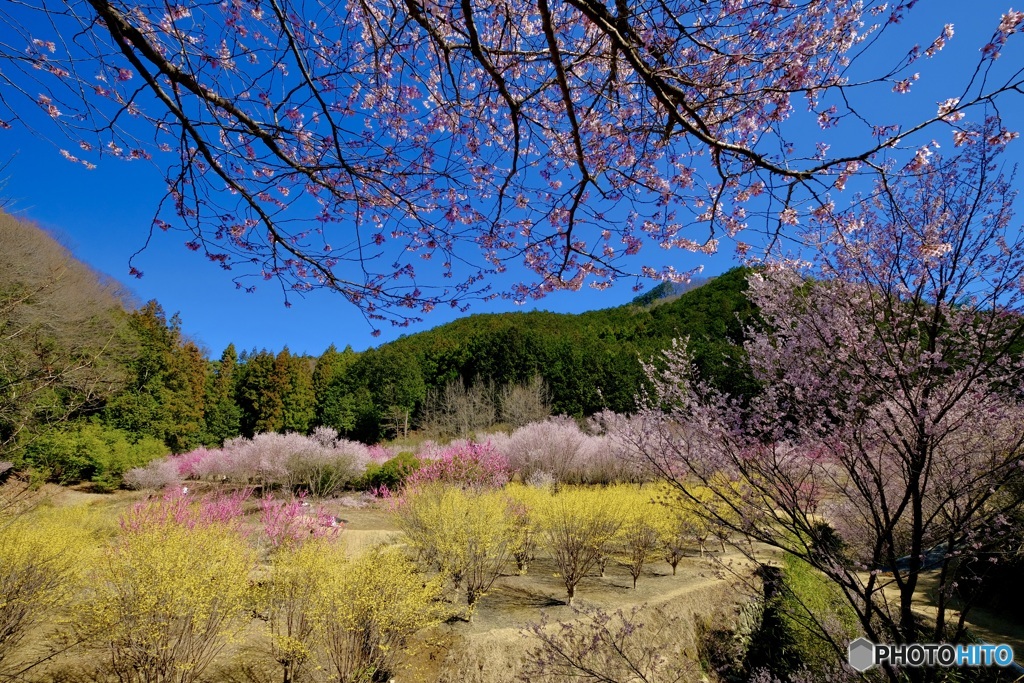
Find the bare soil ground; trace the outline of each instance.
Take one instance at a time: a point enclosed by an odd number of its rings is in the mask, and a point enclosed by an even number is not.
[[[985,642],[992,643],[1008,644],[1013,647],[1018,664],[1024,659],[1024,625],[1018,622],[1013,622],[984,608],[974,607],[970,611],[965,622],[970,632]],[[921,577],[913,602],[914,611],[929,618],[934,619],[936,612],[935,594],[938,583],[938,570],[924,573]],[[959,618],[959,612],[950,609],[947,613],[947,620],[955,620]],[[886,589],[892,600],[898,600],[898,593],[893,589]]]
[[[465,595],[450,593],[453,610],[461,615],[423,635],[394,678],[395,683],[503,683],[517,680],[534,644],[527,631],[531,623],[540,622],[543,613],[550,622],[573,621],[580,615],[574,610],[597,607],[610,612],[646,605],[660,610],[662,617],[676,616],[685,627],[676,637],[692,642],[694,620],[712,618],[716,613],[733,611],[741,604],[755,597],[755,586],[737,578],[751,576],[751,564],[738,553],[710,553],[702,559],[696,551],[679,564],[676,575],[660,556],[651,557],[634,590],[631,576],[623,566],[610,562],[603,577],[596,574],[586,577],[577,588],[572,608],[566,604],[566,590],[550,557],[539,556],[524,575],[509,573],[500,577],[489,592],[477,603],[470,620],[465,617]],[[388,512],[374,507],[350,508],[328,500],[327,510],[346,521],[342,538],[353,553],[376,543],[398,539],[399,532]],[[696,659],[695,647],[690,647],[692,657]]]

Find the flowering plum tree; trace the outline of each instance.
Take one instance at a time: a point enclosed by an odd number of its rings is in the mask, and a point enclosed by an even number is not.
[[[371,457],[370,449],[361,443],[339,438],[332,428],[320,427],[310,436],[293,433],[258,433],[252,438],[238,437],[228,440],[221,449],[199,448],[184,454],[152,462],[147,466],[129,471],[125,477],[128,484],[137,488],[166,486],[182,479],[212,479],[240,486],[258,485],[267,488],[281,487],[288,490],[302,489],[317,497],[332,495],[362,475]]]
[[[164,171],[168,193],[152,228],[184,230],[188,246],[227,268],[244,264],[248,276],[276,279],[298,292],[322,286],[339,292],[371,318],[402,323],[444,301],[460,307],[472,296],[490,296],[485,279],[519,260],[530,274],[503,292],[517,301],[588,283],[601,289],[625,274],[683,280],[688,273],[628,261],[645,243],[712,253],[723,236],[737,236],[753,217],[784,234],[860,171],[899,175],[886,161],[900,148],[927,154],[916,134],[928,127],[949,126],[961,142],[963,115],[1021,87],[1021,73],[994,68],[1007,39],[1024,21],[1021,11],[995,16],[972,78],[932,112],[910,121],[875,116],[860,105],[909,92],[923,60],[934,57],[955,34],[951,23],[881,67],[875,58],[879,34],[900,23],[913,4],[834,0],[680,2],[676,0],[443,2],[381,0],[310,6],[276,0],[214,2],[31,1],[13,4],[5,13],[0,124],[62,128],[78,145],[64,157],[92,166],[100,153],[130,160],[154,160]],[[815,141],[796,132],[816,124],[823,130]],[[841,152],[829,154],[829,141],[841,141]]]
[[[425,463],[406,479],[406,486],[411,489],[433,483],[445,483],[466,489],[481,490],[500,488],[510,480],[510,469],[507,459],[493,447],[490,442],[478,443],[471,441],[456,441],[441,449],[432,453],[421,453]]]
[[[749,332],[746,353],[763,391],[744,407],[695,378],[683,347],[668,351],[663,371],[650,370],[658,390],[642,421],[633,421],[632,440],[684,497],[714,497],[719,505],[691,507],[708,511],[715,523],[789,552],[816,567],[843,591],[867,636],[877,642],[962,642],[972,600],[966,562],[998,547],[1008,537],[1009,515],[1023,504],[1010,486],[1024,467],[1024,405],[1021,401],[1024,263],[1024,238],[1010,225],[1013,191],[998,170],[992,130],[968,130],[976,141],[952,159],[932,158],[900,183],[883,182],[847,210],[826,212],[805,236],[823,246],[810,268],[774,266],[752,276],[751,293],[765,324]],[[911,607],[925,572],[934,572],[936,618],[923,619]],[[922,669],[902,672],[912,679],[927,679],[936,672]]]

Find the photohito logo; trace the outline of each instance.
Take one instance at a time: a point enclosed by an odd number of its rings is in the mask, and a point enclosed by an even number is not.
[[[875,666],[887,663],[897,666],[919,667],[924,666],[993,666],[1008,667],[1014,662],[1014,653],[1011,646],[1004,644],[914,644],[896,645],[876,644],[864,638],[859,638],[848,645],[848,662],[857,672],[863,672]]]

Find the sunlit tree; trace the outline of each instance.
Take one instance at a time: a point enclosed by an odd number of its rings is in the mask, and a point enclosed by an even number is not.
[[[122,681],[190,683],[201,678],[211,662],[243,625],[251,603],[248,577],[255,564],[254,553],[237,529],[238,501],[225,499],[207,504],[190,502],[185,497],[170,497],[137,508],[125,518],[122,533],[91,577],[89,599],[76,615],[78,632],[104,647],[115,675]]]
[[[1021,74],[997,59],[1024,19],[1020,11],[994,9],[970,75],[927,113],[899,114],[924,68],[954,36],[954,26],[939,21],[923,45],[895,49],[879,36],[914,18],[912,4],[840,0],[765,2],[633,0],[608,4],[595,0],[420,3],[382,0],[315,8],[272,0],[265,4],[31,0],[12,4],[5,13],[0,124],[63,130],[72,140],[60,151],[69,162],[94,166],[101,155],[154,162],[162,171],[168,192],[151,229],[184,231],[188,247],[237,274],[238,284],[277,278],[287,291],[325,287],[339,292],[369,317],[402,323],[445,302],[455,306],[502,291],[519,302],[558,289],[603,288],[625,275],[684,280],[688,273],[632,256],[652,245],[712,253],[724,237],[743,241],[746,227],[764,228],[786,237],[861,171],[894,180],[904,172],[886,158],[932,153],[930,138],[959,141],[968,133],[960,120],[1021,89]],[[496,291],[490,278],[518,262],[529,273]]]
[[[711,523],[784,550],[812,565],[842,590],[867,636],[876,642],[963,642],[972,601],[970,559],[1000,557],[989,553],[1010,538],[1009,518],[1023,503],[1013,486],[1024,463],[1024,405],[1021,401],[1024,280],[1024,238],[1011,222],[1014,191],[999,171],[1000,133],[989,128],[970,130],[972,141],[953,157],[919,160],[913,177],[897,184],[882,183],[847,209],[824,211],[805,237],[822,245],[811,268],[777,265],[751,276],[751,294],[764,324],[748,332],[747,356],[762,390],[749,404],[735,403],[695,377],[689,356],[681,345],[667,352],[662,370],[650,369],[658,393],[630,435],[652,464]],[[935,613],[926,619],[915,611],[913,601],[927,571],[934,574]],[[891,678],[933,679],[934,669],[885,669]],[[846,642],[832,641],[837,654],[845,653]]]
[[[398,522],[410,544],[456,586],[464,588],[470,615],[476,602],[487,593],[512,557],[519,535],[515,526],[516,517],[509,513],[509,500],[501,492],[465,490],[447,483],[430,483],[406,492],[395,508]]]
[[[613,501],[601,491],[571,488],[567,488],[556,494],[544,498],[540,512],[540,525],[543,545],[553,558],[561,579],[567,591],[567,601],[571,606],[578,585],[587,574],[610,555],[616,534],[623,521]]]

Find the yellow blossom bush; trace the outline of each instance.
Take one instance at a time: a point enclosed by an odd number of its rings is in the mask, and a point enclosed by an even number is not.
[[[53,623],[72,603],[82,584],[82,571],[94,541],[86,514],[79,510],[68,510],[43,507],[0,519],[0,677],[31,666],[34,658],[21,650],[25,636],[44,623]]]
[[[190,683],[199,679],[213,659],[239,630],[250,606],[250,575],[255,563],[255,553],[233,527],[220,523],[190,525],[168,521],[123,532],[92,574],[92,589],[78,622],[79,630],[107,648],[113,672],[123,682]]]

